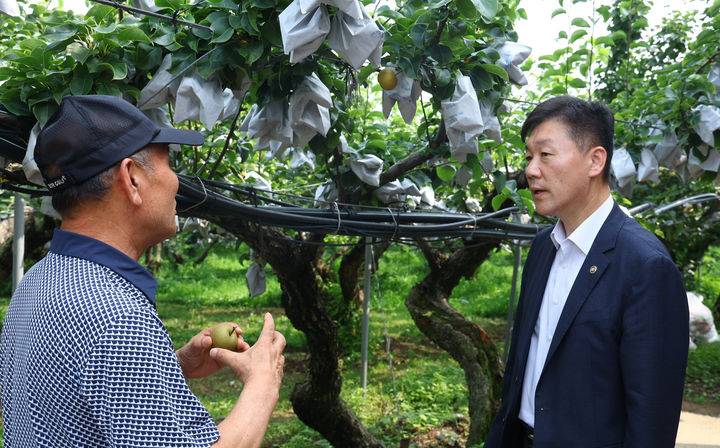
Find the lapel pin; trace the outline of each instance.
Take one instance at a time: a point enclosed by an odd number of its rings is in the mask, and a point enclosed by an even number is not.
[[[594,265],[590,267],[589,272],[590,274],[594,274],[596,273],[598,269],[597,266]]]

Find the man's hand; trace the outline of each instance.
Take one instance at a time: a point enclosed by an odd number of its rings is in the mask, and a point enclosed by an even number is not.
[[[184,375],[187,378],[200,378],[205,377],[219,370],[224,365],[219,363],[213,358],[209,354],[212,344],[211,331],[221,324],[216,325],[203,330],[192,338],[186,345],[176,351],[176,354]],[[242,352],[250,348],[249,344],[241,337],[242,331],[235,323],[229,323],[235,327],[238,335],[238,341],[236,350]]]
[[[262,331],[256,343],[242,353],[216,348],[211,349],[209,353],[218,365],[228,365],[244,384],[242,391],[232,411],[218,426],[221,435],[212,448],[258,448],[261,444],[270,418],[279,398],[279,391],[283,376],[284,358],[282,354],[286,341],[282,334],[275,331],[274,320],[270,314],[266,313]]]
[[[274,321],[270,313],[266,313],[262,331],[256,343],[251,347],[241,353],[231,351],[219,348],[214,348],[209,352],[210,356],[219,365],[228,365],[246,386],[250,383],[256,382],[266,387],[271,387],[278,391],[283,377],[284,357],[282,353],[286,344],[284,336],[275,330]]]

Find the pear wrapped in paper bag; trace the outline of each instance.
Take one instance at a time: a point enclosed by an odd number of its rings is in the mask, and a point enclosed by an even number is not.
[[[451,99],[442,101],[442,114],[445,124],[446,131],[451,145],[451,153],[459,162],[465,162],[468,154],[478,154],[478,137],[485,128],[476,92],[469,77],[458,74],[455,91]]]
[[[315,52],[320,46],[330,31],[330,20],[326,7],[322,5],[316,6],[314,10],[303,11],[299,0],[295,0],[279,15],[283,52],[290,55],[290,63],[298,63]]]
[[[422,93],[420,82],[411,78],[400,72],[395,72],[397,80],[395,87],[389,90],[383,90],[382,97],[382,108],[384,116],[388,118],[394,105],[397,104],[399,110],[403,119],[407,124],[411,123],[416,113],[417,107],[417,101]]]
[[[384,34],[361,4],[362,18],[357,19],[341,11],[334,16],[328,38],[328,45],[356,70],[360,69],[367,59],[375,67],[380,67]]]

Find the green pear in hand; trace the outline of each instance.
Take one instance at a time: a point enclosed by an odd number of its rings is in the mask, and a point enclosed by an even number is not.
[[[221,324],[211,331],[212,346],[229,350],[237,350],[237,345],[238,337],[235,326],[228,324]]]

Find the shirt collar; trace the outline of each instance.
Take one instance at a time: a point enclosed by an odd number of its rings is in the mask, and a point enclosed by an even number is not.
[[[607,199],[587,218],[580,224],[570,236],[566,236],[563,224],[558,220],[551,234],[551,239],[557,250],[563,241],[567,239],[571,241],[587,256],[593,243],[602,226],[612,210],[614,203],[612,196],[610,194]]]
[[[55,229],[51,243],[50,251],[59,254],[87,260],[107,267],[121,276],[137,287],[147,297],[151,304],[155,305],[155,298],[157,290],[157,281],[154,276],[136,261],[122,252],[103,242],[87,236],[59,229]]]

